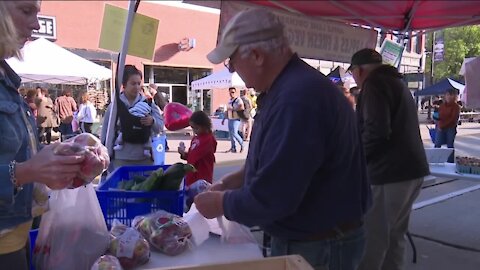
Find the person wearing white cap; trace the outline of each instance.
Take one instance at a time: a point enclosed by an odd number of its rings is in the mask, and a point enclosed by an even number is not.
[[[258,112],[255,118],[246,164],[237,171],[224,176],[205,193],[197,195],[195,202],[200,213],[209,219],[224,215],[228,219],[249,226],[259,226],[272,237],[271,250],[273,256],[300,254],[316,269],[345,270],[356,269],[363,253],[364,245],[363,217],[369,206],[370,198],[364,156],[353,108],[345,97],[326,77],[303,61],[290,49],[283,25],[275,15],[263,9],[249,9],[236,14],[225,27],[218,46],[207,57],[214,64],[224,63],[231,72],[237,72],[248,88],[253,88],[260,93],[258,100]]]

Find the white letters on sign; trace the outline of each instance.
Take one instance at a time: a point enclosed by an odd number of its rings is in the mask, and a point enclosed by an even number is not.
[[[38,19],[40,27],[41,28],[37,31],[34,30],[32,36],[37,37],[41,37],[52,40],[56,40],[56,21],[55,17],[48,16],[38,15]]]

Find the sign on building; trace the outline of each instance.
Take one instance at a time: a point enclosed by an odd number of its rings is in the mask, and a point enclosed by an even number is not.
[[[49,40],[55,40],[57,39],[56,32],[56,19],[57,18],[49,16],[39,15],[37,16],[40,27],[38,31],[34,29],[32,36],[37,38],[42,37]]]

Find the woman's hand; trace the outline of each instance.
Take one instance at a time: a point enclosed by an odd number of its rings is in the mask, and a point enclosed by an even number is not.
[[[80,173],[81,165],[84,159],[84,155],[77,155],[63,156],[54,154],[54,150],[60,143],[56,143],[54,144],[45,146],[44,148],[30,159],[24,162],[17,163],[16,172],[15,172],[18,184],[25,184],[33,182],[43,183],[52,189],[63,189],[67,187],[71,184],[73,178]]]
[[[141,124],[145,126],[152,126],[154,121],[153,117],[150,115],[148,115],[140,119]]]

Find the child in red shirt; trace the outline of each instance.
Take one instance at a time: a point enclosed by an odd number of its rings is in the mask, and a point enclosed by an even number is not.
[[[199,179],[203,179],[211,183],[213,178],[213,170],[215,161],[215,157],[214,153],[216,152],[217,142],[212,132],[212,124],[210,119],[206,113],[202,111],[196,111],[191,115],[189,122],[195,135],[192,139],[188,152],[185,152],[185,146],[179,145],[181,146],[177,148],[181,158],[185,160],[196,168],[196,172],[191,172],[186,175],[186,185],[189,186]]]

